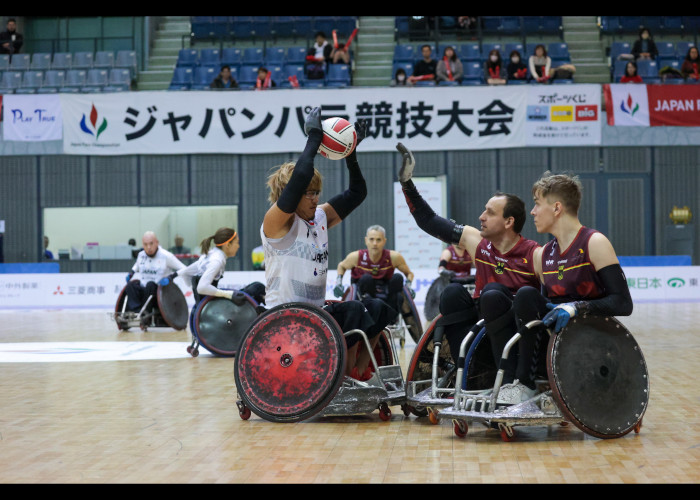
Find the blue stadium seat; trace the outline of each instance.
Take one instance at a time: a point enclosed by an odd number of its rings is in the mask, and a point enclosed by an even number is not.
[[[409,32],[409,23],[408,16],[395,16],[395,31],[399,38],[408,36]]]
[[[478,19],[480,19],[482,32],[486,34],[495,34],[500,32],[502,28],[502,20],[501,16],[482,16]]]
[[[127,68],[114,68],[109,71],[109,76],[108,85],[123,88],[123,90],[129,90],[131,85],[131,71]]]
[[[394,48],[393,62],[404,62],[408,61],[412,62],[416,59],[416,54],[415,47],[411,44],[397,44]]]
[[[629,61],[623,60],[613,60],[611,71],[612,71],[612,75],[613,81],[619,81],[620,77],[622,77],[625,73],[626,66]]]
[[[136,52],[132,50],[119,50],[117,52],[114,67],[117,68],[126,68],[130,70],[132,77],[135,77],[138,71],[138,64],[137,59]]]
[[[349,65],[345,64],[329,64],[326,76],[326,84],[330,87],[346,87],[351,85],[351,74]]]
[[[191,36],[196,39],[205,39],[214,37],[214,29],[213,25],[212,16],[190,16]]]
[[[195,49],[180,49],[178,53],[178,57],[176,63],[176,67],[187,67],[191,68],[197,65],[199,57],[199,51]]]
[[[250,87],[254,86],[257,78],[257,67],[246,65],[242,65],[239,70],[237,81],[241,87]]]
[[[103,69],[110,69],[114,67],[115,63],[115,56],[113,51],[97,51],[95,53],[93,65],[94,68]]]
[[[242,65],[246,65],[257,66],[262,65],[264,60],[263,53],[263,49],[258,47],[248,47],[243,50]]]
[[[212,82],[217,76],[219,72],[219,70],[212,66],[200,66],[194,69],[193,81],[191,86],[191,90],[204,90],[209,89]]]
[[[649,79],[658,77],[658,65],[656,61],[642,59],[637,62],[638,73],[645,81]]]
[[[0,71],[4,71],[8,69],[9,69],[10,61],[9,54],[0,54]]]
[[[270,37],[271,33],[271,20],[270,16],[252,16],[251,23],[251,33],[253,37],[258,38],[262,38],[264,39]]]
[[[0,93],[13,93],[21,86],[22,80],[22,71],[15,71],[7,70],[2,73],[2,77],[0,80]]]
[[[631,43],[627,42],[616,41],[611,43],[610,50],[610,57],[612,61],[615,61],[619,55],[624,54],[631,54]]]
[[[619,16],[601,16],[601,22],[600,29],[602,34],[609,35],[613,35],[621,33],[622,29],[621,29]]]
[[[189,90],[193,82],[194,75],[193,74],[193,67],[187,66],[182,67],[175,67],[169,88],[171,90]]]
[[[63,88],[67,88],[80,89],[85,85],[87,77],[87,70],[83,69],[70,69],[65,71],[65,78]]]
[[[44,80],[42,84],[41,88],[48,89],[54,89],[58,90],[59,88],[63,87],[66,75],[65,70],[55,70],[51,69],[44,72]]]
[[[51,68],[51,53],[33,53],[31,59],[30,69],[43,71]]]
[[[242,49],[238,48],[227,47],[222,49],[221,56],[221,65],[228,65],[232,67],[235,66],[239,66],[242,62],[243,54]]]
[[[619,16],[620,29],[621,29],[623,33],[637,33],[642,25],[642,16]]]
[[[649,29],[653,35],[657,35],[663,31],[663,16],[642,16],[641,25]]]
[[[312,16],[294,16],[294,32],[295,36],[305,38],[309,38],[313,37],[314,33],[313,24],[313,20]],[[328,32],[327,34],[329,37],[330,35]]]
[[[676,41],[676,52],[680,60],[684,59],[688,52],[689,48],[695,46],[695,42],[685,41]]]
[[[481,49],[478,43],[468,43],[460,45],[460,60],[463,62],[480,61],[481,59]]]
[[[464,65],[464,76],[462,84],[465,85],[470,85],[479,84],[483,83],[483,70],[482,63],[478,62],[471,62]]]
[[[214,48],[204,48],[200,50],[198,60],[198,65],[203,66],[216,67],[220,67],[221,63],[221,50]]]
[[[109,70],[101,68],[92,68],[87,70],[85,86],[80,89],[84,92],[87,91],[100,91],[108,84],[109,76]]]
[[[296,46],[292,46],[287,48],[286,60],[288,64],[304,64],[306,60],[306,56],[307,50],[305,47]]]
[[[43,78],[43,72],[39,71],[32,70],[22,71],[22,79],[19,87],[15,89],[15,93],[20,94],[35,94],[40,86]]]
[[[283,88],[288,88],[292,87],[288,77],[296,76],[298,84],[303,87],[304,79],[304,64],[286,64],[283,69],[283,74],[280,81],[278,85]]]
[[[323,31],[326,35],[329,40],[331,40],[331,34],[333,29],[336,29],[336,16],[314,16],[313,21],[313,32]]]
[[[247,39],[252,38],[253,34],[252,16],[230,16],[230,31],[231,35],[236,39]]]
[[[264,64],[269,65],[283,65],[286,61],[286,49],[283,47],[266,47],[264,54]]]
[[[73,62],[71,67],[74,69],[89,69],[93,67],[94,60],[94,56],[93,52],[85,51],[79,51],[74,53]]]
[[[522,32],[522,28],[520,16],[503,16],[501,22],[501,27],[500,31],[504,34],[518,34]]]
[[[294,20],[293,16],[275,16],[271,21],[271,31],[274,36],[286,38],[292,37],[294,34]]]
[[[72,63],[73,57],[72,53],[64,52],[57,52],[53,54],[51,69],[62,70],[72,69]]]
[[[17,71],[24,71],[29,69],[31,64],[31,54],[14,54],[10,61],[10,65],[9,69]]]
[[[682,20],[682,16],[663,16],[663,31],[665,34],[678,33],[682,32],[683,25]]]

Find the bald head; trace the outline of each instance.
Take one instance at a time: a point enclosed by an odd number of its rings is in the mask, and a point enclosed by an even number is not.
[[[152,231],[148,231],[143,234],[142,241],[143,248],[145,252],[149,257],[153,257],[157,253],[159,245],[159,242],[154,232]]]

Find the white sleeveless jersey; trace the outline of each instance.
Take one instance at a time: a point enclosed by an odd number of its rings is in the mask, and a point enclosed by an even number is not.
[[[152,281],[157,283],[163,278],[174,272],[185,268],[186,266],[180,261],[170,252],[159,246],[157,252],[153,257],[149,257],[142,249],[137,256],[136,261],[132,269],[135,273],[134,278],[140,280],[142,287]]]
[[[312,222],[306,221],[294,213],[294,221],[289,232],[283,238],[271,239],[266,237],[261,224],[260,232],[264,250],[266,287],[265,303],[268,308],[281,304],[292,302],[302,302],[322,307],[325,303],[328,262],[328,231],[326,214],[322,208],[317,208]]]
[[[190,280],[194,276],[200,276],[197,288],[197,292],[201,295],[216,295],[217,289],[213,284],[213,282],[221,279],[224,274],[227,258],[224,252],[218,247],[212,247],[206,255],[202,255],[197,261],[191,264],[177,275]]]

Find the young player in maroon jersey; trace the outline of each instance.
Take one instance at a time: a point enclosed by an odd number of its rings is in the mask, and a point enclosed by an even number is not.
[[[411,213],[420,228],[429,234],[449,244],[459,244],[473,257],[476,268],[476,282],[473,298],[463,285],[452,283],[443,290],[440,299],[440,311],[445,321],[444,331],[455,363],[459,354],[459,347],[467,332],[479,319],[483,318],[494,356],[494,361],[498,367],[506,343],[517,329],[512,309],[513,296],[522,286],[539,286],[533,263],[534,250],[540,245],[520,235],[526,216],[524,203],[517,196],[499,192],[489,199],[479,219],[480,228],[459,224],[438,216],[419,194],[411,179],[415,163],[412,153],[400,143],[396,146],[403,158],[399,179]],[[512,352],[504,378],[505,383],[514,379],[516,360]]]
[[[578,216],[582,190],[580,180],[575,176],[546,172],[532,187],[534,206],[531,212],[538,233],[551,233],[555,238],[544,246],[535,250],[535,269],[544,289],[527,287],[518,291],[514,300],[513,308],[519,324],[524,325],[533,320],[540,319],[555,332],[559,332],[572,317],[583,314],[614,316],[626,316],[632,314],[633,304],[627,282],[612,244],[602,233],[582,225]],[[519,358],[516,376],[518,381],[513,387],[513,394],[504,394],[503,397],[517,403],[534,395],[535,385],[532,376],[538,362],[541,341],[546,338],[546,332],[521,329],[522,337],[519,342]]]

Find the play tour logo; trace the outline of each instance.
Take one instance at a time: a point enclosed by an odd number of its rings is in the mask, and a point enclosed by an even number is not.
[[[86,133],[95,137],[95,139],[98,139],[100,135],[107,127],[107,121],[104,117],[98,127],[99,116],[97,110],[93,104],[90,112],[89,119],[89,123],[87,123],[85,114],[83,114],[80,124],[81,130]]]
[[[622,101],[620,107],[622,111],[632,116],[639,110],[639,104],[635,102],[632,98],[630,94],[628,94],[627,99]]]

